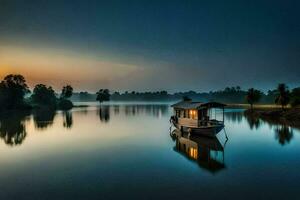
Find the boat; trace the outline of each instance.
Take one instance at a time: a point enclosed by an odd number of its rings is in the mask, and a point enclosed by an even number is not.
[[[217,135],[224,127],[224,108],[226,105],[221,103],[215,102],[195,102],[191,100],[184,100],[170,106],[174,108],[174,115],[170,117],[170,122],[178,129],[183,132],[187,132],[191,134],[195,134],[204,136],[213,137]],[[222,119],[217,121],[217,115],[220,116],[219,114],[221,114]],[[222,111],[217,114],[217,109]]]

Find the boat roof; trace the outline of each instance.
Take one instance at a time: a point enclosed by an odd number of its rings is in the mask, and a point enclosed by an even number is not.
[[[217,102],[204,102],[188,101],[181,101],[177,103],[176,103],[170,106],[176,109],[193,109],[210,108],[222,108],[226,106],[227,105]]]

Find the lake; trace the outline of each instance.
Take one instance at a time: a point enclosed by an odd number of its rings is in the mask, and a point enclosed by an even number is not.
[[[243,110],[226,109],[225,116],[225,129],[220,132],[217,138],[207,138],[195,137],[179,134],[174,128],[170,129],[169,117],[173,114],[169,104],[157,103],[112,103],[108,105],[76,108],[68,112],[50,112],[14,113],[1,117],[0,122],[0,199],[181,199],[191,198],[201,199],[296,199],[299,194],[300,182],[300,130],[288,126],[268,123],[261,120],[248,118],[243,114]],[[228,137],[226,141],[225,132]]]

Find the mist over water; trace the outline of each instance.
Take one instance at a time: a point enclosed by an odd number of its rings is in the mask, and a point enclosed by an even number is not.
[[[225,116],[225,130],[221,131],[216,138],[211,139],[174,133],[174,128],[170,128],[169,119],[173,112],[168,103],[112,103],[99,106],[93,104],[89,107],[76,108],[67,112],[49,112],[15,113],[8,115],[0,116],[0,199],[127,199],[131,198],[148,199],[168,199],[197,198],[201,197],[206,199],[219,198],[242,198],[289,199],[298,194],[300,173],[297,166],[300,166],[300,130],[283,124],[276,124],[244,116],[243,110],[233,109],[226,109]],[[229,138],[226,142],[225,131]]]

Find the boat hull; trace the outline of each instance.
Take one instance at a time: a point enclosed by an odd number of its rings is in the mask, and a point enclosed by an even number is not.
[[[174,124],[176,128],[184,132],[185,132],[196,135],[211,137],[215,137],[224,127],[224,125],[222,124],[212,126],[208,127],[188,127],[177,124]]]

